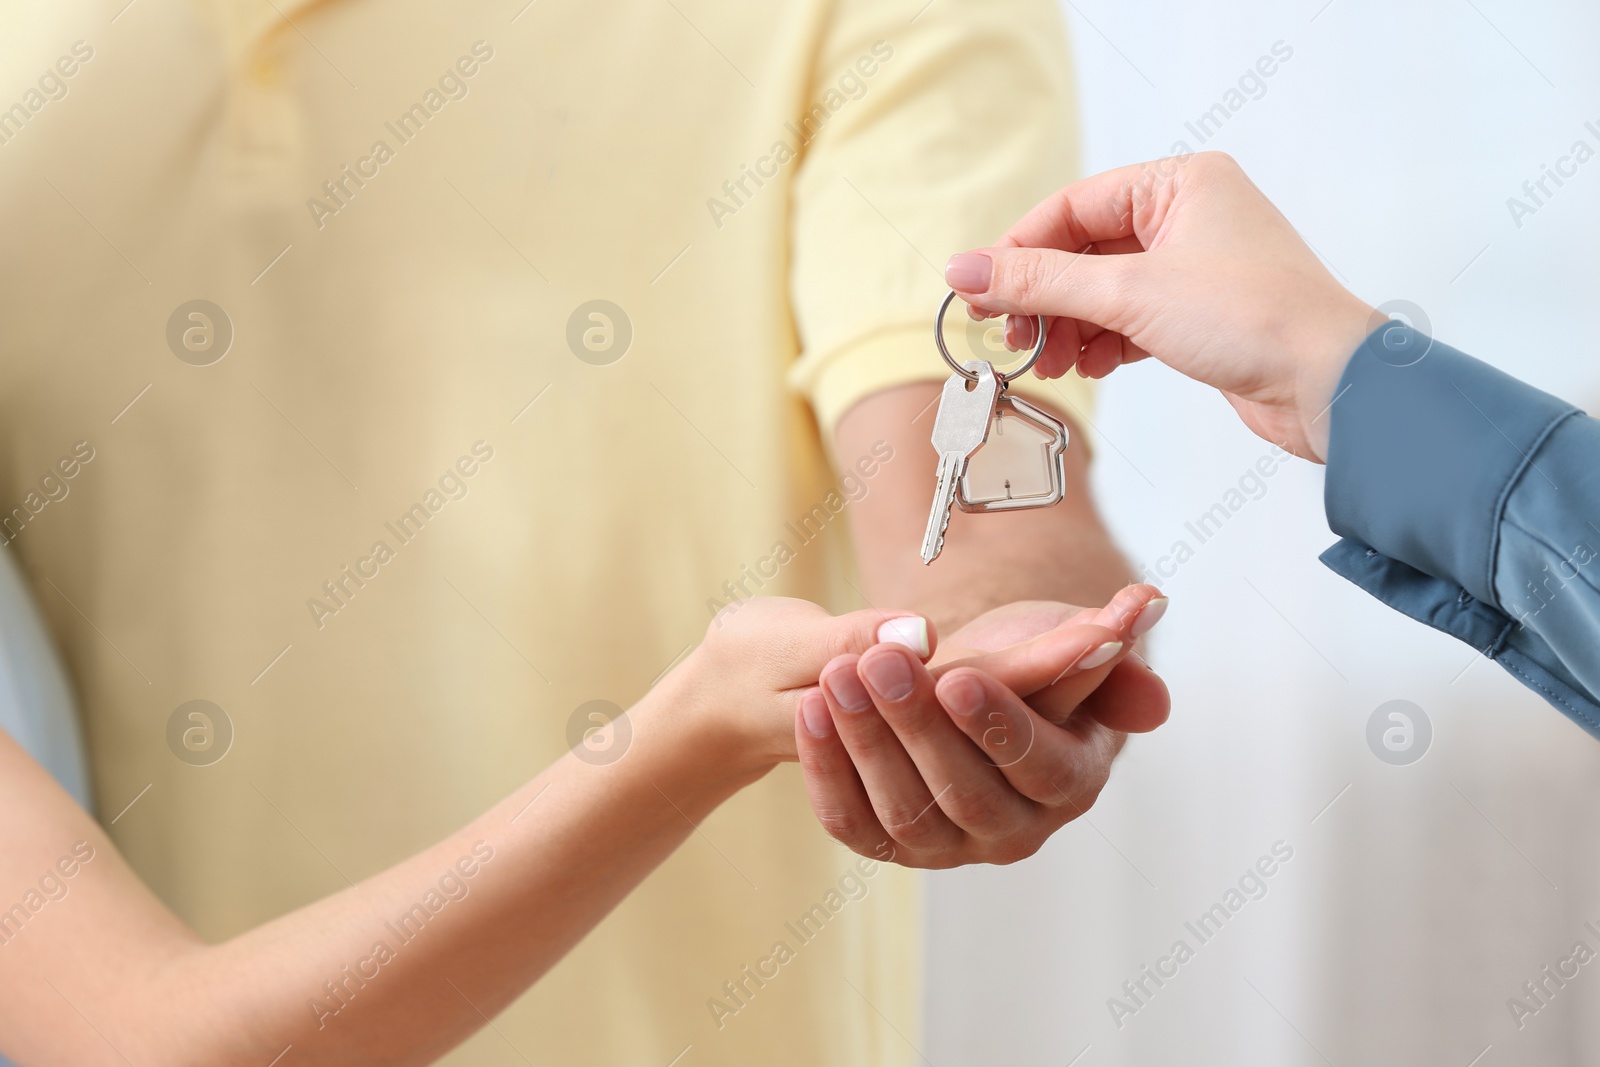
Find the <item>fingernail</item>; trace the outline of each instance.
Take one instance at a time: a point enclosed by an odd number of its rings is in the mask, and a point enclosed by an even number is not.
[[[1131,637],[1139,638],[1151,630],[1161,620],[1169,605],[1169,597],[1160,597],[1152,600],[1146,604],[1134,621],[1130,629]]]
[[[801,715],[807,732],[817,739],[826,739],[833,734],[833,722],[825,701],[821,693],[815,690],[810,690],[801,697]]]
[[[1077,664],[1078,668],[1084,670],[1096,668],[1110,661],[1122,650],[1124,644],[1120,641],[1110,641],[1092,650],[1083,656]]]
[[[866,677],[866,681],[880,696],[889,701],[896,702],[903,699],[910,694],[913,688],[913,681],[910,666],[902,655],[892,653],[865,656],[860,662],[859,669]]]
[[[1014,332],[1013,343],[1017,349],[1031,348],[1035,342],[1035,321],[1032,317],[1016,316],[1009,316],[1008,324]]]
[[[953,714],[964,717],[969,717],[977,713],[983,706],[985,694],[982,685],[975,679],[966,675],[958,675],[939,687],[938,694],[941,703]]]
[[[876,636],[878,642],[898,644],[908,648],[920,658],[925,659],[929,654],[928,628],[926,619],[915,616],[908,616],[888,620],[879,627]]]
[[[835,703],[845,710],[855,712],[864,710],[871,705],[870,696],[852,668],[845,667],[835,671],[823,679],[822,683],[832,697]]]
[[[957,291],[978,293],[986,291],[989,287],[993,271],[992,261],[989,256],[977,253],[963,253],[950,257],[945,272],[945,278],[948,285]]]

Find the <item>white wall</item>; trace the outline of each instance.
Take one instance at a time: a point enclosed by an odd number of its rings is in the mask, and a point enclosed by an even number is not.
[[[1129,747],[1099,805],[1027,864],[930,877],[928,1012],[920,1049],[930,1063],[1035,1065],[1468,1063],[1528,1067],[1596,1061],[1600,1054],[1600,964],[1589,966],[1519,1031],[1505,1001],[1581,939],[1600,950],[1584,919],[1600,924],[1600,745],[1467,647],[1389,612],[1315,561],[1331,539],[1320,512],[1321,470],[1293,463],[1165,584],[1175,605],[1157,633],[1156,661],[1174,690],[1172,723]],[[1501,0],[1212,0],[1071,0],[1064,6],[1076,40],[1088,171],[1167,154],[1186,128],[1280,40],[1294,55],[1208,145],[1233,153],[1351,287],[1371,303],[1404,298],[1424,308],[1435,336],[1592,409],[1600,409],[1600,344],[1593,331],[1600,278],[1600,158],[1516,227],[1505,201],[1582,138],[1600,150],[1600,66],[1600,8],[1592,3]],[[1152,563],[1266,451],[1220,399],[1151,363],[1121,370],[1106,387],[1096,429],[1098,491],[1120,540],[1139,563]],[[1412,766],[1386,766],[1367,748],[1364,725],[1377,705],[1400,697],[1423,707],[1435,731],[1429,752]],[[1210,944],[1183,929],[1279,839],[1295,854]],[[1196,956],[1118,1030],[1106,1001],[1182,936]]]

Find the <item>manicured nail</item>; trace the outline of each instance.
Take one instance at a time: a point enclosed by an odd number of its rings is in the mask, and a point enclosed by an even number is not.
[[[979,293],[984,292],[989,288],[993,271],[992,261],[989,256],[977,253],[963,253],[950,257],[945,272],[945,278],[948,285],[957,291]]]
[[[1035,332],[1036,322],[1034,318],[1027,316],[1010,316],[1007,323],[1011,336],[1007,339],[1011,345],[1018,350],[1032,347],[1036,341]]]
[[[816,690],[810,690],[801,697],[801,715],[807,732],[817,739],[826,739],[832,736],[833,730],[832,718],[822,694]]]
[[[822,683],[832,697],[835,703],[845,710],[855,712],[861,711],[871,706],[870,696],[852,668],[844,667],[833,672],[822,679]]]
[[[1168,608],[1170,602],[1168,597],[1160,597],[1152,600],[1146,604],[1134,621],[1130,629],[1131,637],[1139,638],[1151,630],[1161,619]]]
[[[1083,656],[1077,664],[1078,668],[1082,670],[1092,669],[1105,664],[1115,657],[1124,647],[1122,641],[1110,641],[1092,650]]]
[[[957,675],[939,687],[937,694],[942,704],[953,714],[964,717],[975,715],[983,706],[985,697],[983,686],[975,679],[966,675]]]
[[[928,626],[925,618],[914,616],[908,616],[888,620],[879,627],[876,636],[878,642],[898,644],[908,648],[920,658],[925,659],[929,654]]]
[[[913,679],[911,669],[904,657],[896,653],[868,654],[860,661],[859,668],[869,685],[883,698],[892,702],[901,701],[913,691]]]

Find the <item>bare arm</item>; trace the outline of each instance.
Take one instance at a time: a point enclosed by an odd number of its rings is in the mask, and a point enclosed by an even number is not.
[[[1089,491],[1086,451],[1077,432],[1066,455],[1067,498],[1054,508],[985,515],[953,514],[943,553],[932,566],[923,566],[918,554],[933,494],[937,458],[929,441],[940,384],[930,380],[878,392],[853,405],[838,422],[835,452],[842,462],[869,453],[875,441],[885,440],[894,448],[894,461],[883,465],[868,495],[853,506],[851,528],[867,596],[875,603],[896,605],[926,613],[947,634],[992,607],[1020,600],[1054,600],[1100,606],[1132,578],[1127,564],[1116,550],[1095,509]]]
[[[498,1012],[545,971],[683,840],[691,826],[744,783],[722,760],[704,760],[713,740],[671,726],[676,710],[648,698],[633,710],[633,748],[614,766],[590,766],[569,755],[462,830],[385,871],[218,946],[205,945],[162,905],[130,869],[98,826],[10,738],[0,734],[0,888],[11,911],[0,919],[0,1026],[6,1053],[23,1064],[266,1064],[292,1045],[280,1063],[421,1064],[431,1062]]]
[[[362,882],[218,945],[204,944],[143,885],[101,829],[6,735],[0,731],[0,910],[0,1051],[25,1066],[162,1065],[426,1064],[472,1033],[546,971],[727,797],[794,753],[793,731],[801,697],[833,655],[866,651],[875,644],[882,614],[863,611],[837,618],[804,601],[752,601],[712,626],[704,643],[628,712],[631,737],[612,762],[589,763],[570,753],[456,834]]]

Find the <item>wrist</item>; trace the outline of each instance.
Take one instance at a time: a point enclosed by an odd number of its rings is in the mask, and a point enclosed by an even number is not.
[[[1340,382],[1351,359],[1372,332],[1388,319],[1385,315],[1346,292],[1348,299],[1332,310],[1310,347],[1305,358],[1299,361],[1298,406],[1305,439],[1316,462],[1325,463],[1329,444],[1333,405],[1336,401]]]
[[[782,742],[764,738],[757,725],[740,714],[735,686],[717,684],[715,673],[706,662],[702,649],[697,647],[683,663],[673,670],[635,705],[641,733],[647,732],[656,739],[657,750],[673,772],[683,772],[719,802],[765,775],[783,759],[783,749],[793,747],[792,732]]]

